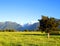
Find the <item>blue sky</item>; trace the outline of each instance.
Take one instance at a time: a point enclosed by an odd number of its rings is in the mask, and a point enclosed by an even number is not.
[[[41,15],[45,15],[45,16],[59,18],[60,20],[60,0],[0,0],[0,22],[10,21],[19,23],[19,24],[32,23],[39,21],[37,20],[41,18]]]

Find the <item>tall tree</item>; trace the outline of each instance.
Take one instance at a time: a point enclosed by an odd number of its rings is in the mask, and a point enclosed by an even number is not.
[[[46,16],[42,16],[42,18],[43,19],[39,20],[39,30],[43,31],[42,32],[46,31],[44,32],[48,33],[48,37],[49,39],[49,35],[52,30],[54,30],[55,31],[58,27],[59,23],[58,25],[58,22],[56,22],[55,18],[51,18],[53,17],[49,18]]]

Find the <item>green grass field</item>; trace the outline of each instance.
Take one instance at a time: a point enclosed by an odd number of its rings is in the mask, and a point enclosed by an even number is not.
[[[0,32],[0,46],[60,46],[60,36],[58,35],[51,35],[49,39],[47,38],[47,34],[43,33],[43,34],[39,32]]]

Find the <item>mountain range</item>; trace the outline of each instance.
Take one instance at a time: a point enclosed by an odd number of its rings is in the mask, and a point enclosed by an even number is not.
[[[15,22],[7,21],[5,22],[0,22],[0,30],[10,29],[11,31],[11,29],[21,31],[28,29],[26,30],[34,30],[38,29],[39,24],[40,23],[36,22],[32,24],[29,23],[22,25]],[[58,20],[60,23],[60,19],[56,19],[56,23]],[[58,27],[60,28],[60,24]]]
[[[23,26],[15,22],[7,21],[5,22],[0,22],[0,30],[11,29],[18,30],[22,30],[20,31],[25,30],[27,29],[28,30],[36,30],[38,26],[38,22],[31,24],[28,23],[23,25]]]

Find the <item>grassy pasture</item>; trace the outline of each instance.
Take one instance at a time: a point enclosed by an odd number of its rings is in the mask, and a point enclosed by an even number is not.
[[[51,35],[49,39],[47,38],[47,34],[39,32],[0,32],[0,46],[60,46],[60,36],[58,35]]]

